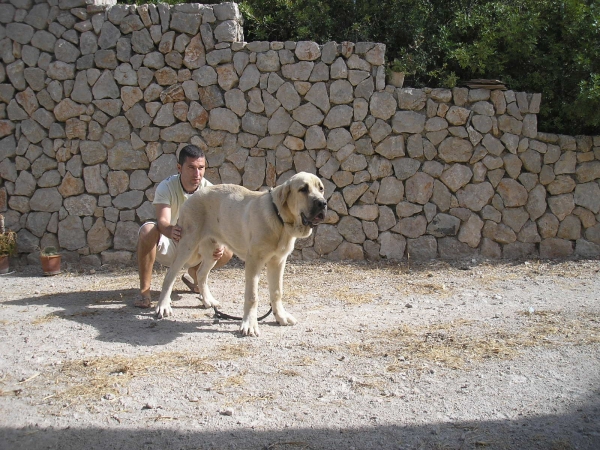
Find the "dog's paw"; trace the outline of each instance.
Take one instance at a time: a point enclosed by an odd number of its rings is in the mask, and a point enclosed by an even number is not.
[[[243,320],[241,325],[240,330],[243,336],[250,336],[257,337],[261,334],[260,333],[257,320],[256,319],[252,320],[245,320],[247,319]]]
[[[208,295],[206,296],[200,296],[200,299],[203,305],[203,307],[208,309],[213,307],[217,307],[221,305],[220,304],[212,295]]]
[[[159,303],[156,308],[156,314],[158,319],[161,319],[172,315],[172,309],[170,303],[171,302],[166,302],[166,304]]]
[[[284,313],[278,316],[276,316],[276,319],[279,325],[284,326],[289,326],[294,325],[298,322],[297,321],[294,316],[286,312],[284,312]]]

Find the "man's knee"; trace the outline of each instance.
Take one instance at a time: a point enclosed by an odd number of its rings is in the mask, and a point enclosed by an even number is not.
[[[149,237],[156,237],[159,233],[158,227],[157,224],[151,222],[147,222],[142,225],[139,230],[139,237],[142,239],[146,239]]]
[[[138,246],[142,245],[148,247],[152,247],[157,245],[160,237],[160,233],[156,224],[152,223],[145,223],[140,229],[138,235]]]

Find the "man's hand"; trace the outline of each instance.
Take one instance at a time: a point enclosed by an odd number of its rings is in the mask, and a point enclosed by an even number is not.
[[[181,236],[181,232],[182,230],[180,226],[174,225],[175,226],[170,226],[168,227],[168,231],[170,231],[170,235],[171,236],[167,235],[165,236],[169,237],[176,242],[180,241]]]
[[[216,261],[220,259],[223,256],[224,252],[224,247],[220,247],[216,249],[213,254],[213,259]]]
[[[171,209],[170,205],[162,204],[156,204],[155,207],[158,227],[161,234],[168,238],[172,239],[173,241],[178,242],[181,238],[181,234],[182,230],[180,226],[170,224],[171,220]]]

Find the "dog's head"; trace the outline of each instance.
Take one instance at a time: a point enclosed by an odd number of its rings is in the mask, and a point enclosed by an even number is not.
[[[273,192],[274,201],[284,222],[293,222],[294,228],[298,230],[301,235],[297,237],[306,237],[310,235],[312,228],[324,221],[327,208],[327,203],[324,197],[324,188],[323,184],[319,178],[311,173],[301,172],[292,177],[282,185],[276,188]]]

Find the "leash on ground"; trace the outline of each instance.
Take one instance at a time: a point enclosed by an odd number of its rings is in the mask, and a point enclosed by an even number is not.
[[[220,312],[214,305],[213,307],[214,313],[214,317],[219,319],[228,320],[233,320],[240,321],[244,319],[241,317],[233,316]],[[262,316],[258,317],[256,321],[262,321],[272,313],[272,308],[270,308],[268,312]]]

